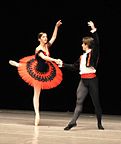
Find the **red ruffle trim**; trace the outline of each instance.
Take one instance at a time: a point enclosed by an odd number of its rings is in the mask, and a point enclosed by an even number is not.
[[[55,77],[51,80],[45,81],[41,81],[36,79],[29,74],[27,70],[27,62],[31,60],[32,59],[34,59],[34,65],[38,64],[37,63],[37,61],[35,59],[35,55],[31,55],[33,56],[28,56],[23,58],[19,60],[19,64],[20,64],[18,68],[18,72],[21,78],[29,85],[33,87],[35,86],[42,89],[50,89],[55,87],[59,85],[61,82],[63,78],[61,77],[63,77],[62,72],[59,67],[58,67],[56,63],[52,62],[51,62],[55,68],[56,72],[56,73]],[[33,72],[38,75],[41,75],[43,77],[51,75],[51,70],[52,68],[49,64],[49,71],[46,73],[37,73],[35,69],[35,71],[33,71]]]

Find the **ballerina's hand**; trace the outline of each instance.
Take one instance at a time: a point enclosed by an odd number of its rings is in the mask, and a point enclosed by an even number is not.
[[[63,63],[64,62],[60,59],[58,59],[58,66],[61,67],[62,67]]]
[[[59,27],[62,23],[62,21],[60,19],[58,22],[57,20],[56,26]]]

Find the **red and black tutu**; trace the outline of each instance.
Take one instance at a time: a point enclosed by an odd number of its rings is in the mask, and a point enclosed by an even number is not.
[[[35,58],[35,55],[31,55],[33,56],[27,56],[19,60],[19,63],[18,72],[21,78],[27,83],[31,86],[33,87],[35,86],[42,89],[49,89],[53,88],[57,86],[61,83],[62,79],[62,73],[60,69],[57,65],[56,63],[52,62],[46,62],[46,64],[48,67],[49,68],[45,71],[41,71],[39,70],[37,64],[38,66],[38,62]],[[40,66],[41,68],[41,65]]]

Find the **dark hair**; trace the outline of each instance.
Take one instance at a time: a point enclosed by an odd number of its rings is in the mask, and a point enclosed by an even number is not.
[[[39,34],[38,32],[38,37],[36,38],[40,39],[41,37],[45,32],[40,32]]]

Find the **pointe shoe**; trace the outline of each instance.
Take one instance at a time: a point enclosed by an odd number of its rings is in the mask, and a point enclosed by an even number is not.
[[[78,125],[75,123],[73,124],[69,124],[63,129],[65,130],[69,130],[73,127],[76,127]]]
[[[35,126],[38,126],[40,123],[40,118],[41,117],[37,116],[35,118]]]
[[[19,65],[19,63],[15,61],[11,60],[9,60],[9,63],[10,65],[18,67]]]

